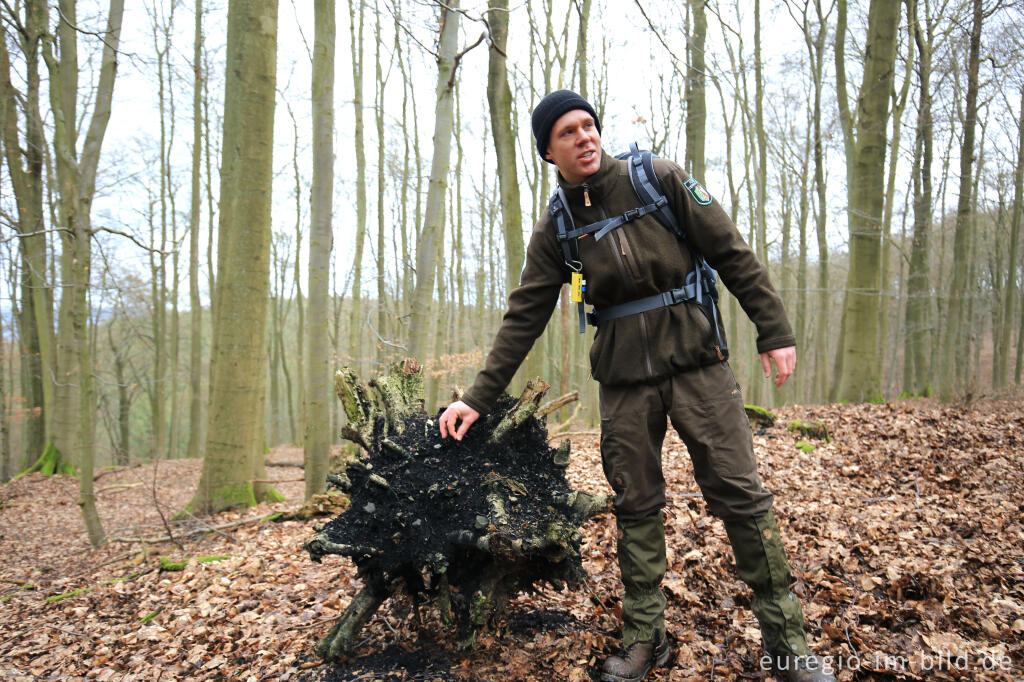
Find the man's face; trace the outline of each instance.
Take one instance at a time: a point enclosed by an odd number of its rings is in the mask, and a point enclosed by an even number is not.
[[[552,128],[549,140],[549,144],[545,158],[553,162],[565,179],[571,184],[581,183],[600,168],[601,157],[600,134],[592,116],[586,110],[576,109],[564,114],[557,120]]]

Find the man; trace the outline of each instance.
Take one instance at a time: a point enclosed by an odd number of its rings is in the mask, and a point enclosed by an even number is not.
[[[808,651],[800,603],[790,590],[789,566],[771,507],[773,495],[762,487],[757,473],[751,434],[739,387],[726,360],[720,319],[700,303],[689,299],[610,319],[610,308],[682,287],[694,267],[694,253],[649,214],[609,231],[600,241],[588,233],[578,238],[578,262],[568,263],[547,210],[532,232],[520,285],[510,296],[509,305],[483,369],[462,399],[451,404],[439,419],[440,434],[461,440],[472,423],[490,410],[547,323],[563,285],[582,264],[587,299],[598,313],[598,329],[590,354],[592,373],[600,385],[601,453],[605,474],[615,493],[614,511],[618,529],[618,559],[624,586],[622,654],[605,660],[601,679],[613,682],[641,681],[653,667],[665,666],[670,656],[664,621],[666,598],[659,587],[666,569],[664,525],[665,484],[661,467],[661,450],[668,416],[688,448],[696,478],[711,512],[724,520],[740,577],[754,590],[752,608],[760,624],[766,652],[777,672],[788,680],[809,681],[835,680]],[[668,203],[692,246],[711,263],[758,329],[757,344],[766,378],[775,364],[777,387],[793,373],[796,342],[780,300],[763,268],[719,204],[675,163],[657,159],[653,165]],[[624,163],[601,151],[600,121],[592,106],[576,93],[562,89],[545,96],[533,111],[532,125],[540,157],[558,167],[558,181],[577,227],[587,225],[636,208],[639,202]]]

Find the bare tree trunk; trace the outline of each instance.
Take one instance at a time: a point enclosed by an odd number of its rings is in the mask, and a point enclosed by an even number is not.
[[[201,191],[200,187],[203,114],[201,110],[202,100],[202,76],[201,65],[203,40],[202,23],[203,5],[201,0],[196,0],[193,61],[193,142],[192,151],[189,255],[190,330],[189,387],[189,435],[186,456],[191,459],[200,457],[202,406],[202,358],[201,354],[202,340],[202,308],[199,289],[199,223],[201,215]]]
[[[281,350],[278,342],[279,336],[276,331],[281,327],[280,314],[280,301],[282,294],[271,290],[269,305],[270,313],[270,326],[268,331],[269,359],[269,398],[271,415],[269,433],[269,445],[275,446],[283,442],[280,428],[281,420],[280,381],[278,368],[281,363]],[[276,242],[272,242],[271,249],[271,263],[278,263]],[[275,288],[277,280],[275,276]]]
[[[1017,338],[1016,355],[1014,375],[1014,383],[1019,386],[1022,379],[1022,370],[1024,370],[1024,296],[1020,296],[1020,307],[1018,315],[1019,322],[1019,326]]]
[[[810,159],[813,147],[813,126],[809,125],[803,138],[803,152],[801,162],[798,216],[798,252],[797,256],[795,330],[798,345],[802,350],[804,357],[810,359],[806,344],[808,339],[807,331],[808,301],[808,226],[811,209],[810,202],[811,166]],[[811,400],[810,391],[813,375],[805,369],[798,377],[795,394],[797,402],[807,402]],[[808,111],[809,115],[813,116],[813,111]]]
[[[316,0],[314,7],[315,30],[312,75],[313,171],[311,195],[311,219],[308,284],[310,329],[308,337],[304,453],[305,475],[305,500],[325,490],[331,439],[329,420],[331,360],[327,334],[330,259],[333,247],[332,218],[333,167],[334,95],[334,65],[336,34],[335,0]]]
[[[386,247],[385,232],[385,153],[384,100],[387,81],[383,74],[381,55],[383,48],[381,37],[381,24],[379,8],[375,1],[375,37],[376,41],[375,60],[375,119],[378,143],[377,168],[377,228],[376,259],[377,318],[376,322],[377,334],[385,338],[388,333],[386,328],[387,316],[387,272],[385,256]],[[378,341],[376,355],[377,363],[384,364],[390,351],[383,342]]]
[[[931,393],[929,361],[932,338],[929,316],[929,240],[932,227],[932,181],[931,170],[933,155],[931,75],[932,65],[933,27],[926,16],[926,34],[922,32],[917,13],[918,5],[917,0],[906,0],[915,43],[918,48],[918,79],[920,88],[913,174],[914,218],[910,260],[907,281],[907,301],[905,313],[904,392],[915,396]]]
[[[356,241],[354,245],[352,300],[349,318],[349,340],[347,352],[351,364],[359,369],[363,366],[361,330],[362,326],[362,264],[366,227],[367,202],[366,193],[366,167],[364,141],[363,100],[363,41],[364,13],[362,0],[349,0],[351,52],[353,85],[354,89],[353,104],[355,119],[354,139],[355,143],[356,177]]]
[[[400,213],[399,225],[400,235],[400,249],[396,249],[396,258],[400,254],[401,259],[396,270],[396,281],[397,295],[403,302],[410,299],[412,292],[412,283],[409,247],[409,236],[408,197],[411,180],[410,161],[410,136],[408,132],[403,137],[403,161],[399,203]],[[396,11],[395,24],[395,52],[402,78],[403,88],[402,111],[402,129],[409,132],[409,104],[412,86],[402,49],[402,33],[399,23],[399,17]],[[418,129],[417,125],[411,128]]]
[[[303,294],[301,286],[301,265],[300,260],[302,237],[302,185],[298,162],[298,129],[296,125],[295,134],[295,147],[293,158],[296,189],[295,257],[293,275],[294,279],[297,320],[296,335],[296,380],[297,388],[295,402],[297,406],[295,420],[292,425],[292,443],[302,447],[305,421],[304,413],[305,407],[305,327]]]
[[[2,366],[0,366],[0,482],[5,482],[11,479],[13,475],[13,452],[11,446],[10,432],[7,406],[8,402],[5,387],[6,383]],[[5,346],[3,322],[3,316],[0,316],[0,349]]]
[[[416,358],[427,358],[433,296],[438,257],[438,240],[443,233],[444,210],[454,117],[453,109],[459,15],[458,2],[440,7],[440,32],[433,143],[433,157],[424,218],[417,249],[416,281],[410,317],[409,346],[411,355]]]
[[[883,190],[881,182],[884,171],[889,94],[892,86],[900,5],[883,0],[872,0],[870,7],[865,66],[858,104],[855,155],[850,159],[852,184],[849,188],[850,267],[844,304],[845,334],[838,357],[843,361],[838,384],[838,399],[856,401],[877,400],[881,398],[881,384],[876,356],[878,329],[877,299],[879,288],[879,269]],[[841,8],[846,0],[840,0]]]
[[[213,247],[216,230],[216,214],[213,196],[213,183],[212,178],[213,154],[211,148],[211,132],[209,108],[209,88],[210,72],[207,51],[204,46],[203,77],[203,119],[204,135],[205,193],[207,198],[208,238],[206,248],[206,260],[208,273],[209,315],[211,323],[215,313],[216,269],[216,262],[213,256]],[[212,367],[209,371],[212,375]]]
[[[515,127],[512,120],[512,97],[507,75],[506,60],[508,29],[508,0],[491,0],[488,14],[491,30],[487,92],[491,126],[497,158],[497,169],[501,200],[502,227],[504,238],[506,266],[505,290],[508,294],[518,285],[525,254],[514,131]]]
[[[767,174],[768,170],[767,147],[767,135],[764,125],[763,105],[764,97],[764,82],[762,52],[760,0],[755,0],[754,18],[755,32],[754,44],[755,82],[755,94],[754,98],[755,112],[754,131],[757,147],[757,155],[755,171],[756,193],[757,197],[755,209],[756,239],[755,249],[759,260],[767,266]]]
[[[198,513],[210,513],[234,506],[255,504],[261,497],[273,497],[273,490],[257,491],[252,480],[263,470],[264,406],[266,367],[266,319],[268,303],[271,187],[277,29],[277,0],[230,0],[228,26],[218,260],[208,428],[206,450],[200,482],[190,505]]]
[[[1009,377],[1008,371],[1013,321],[1013,308],[1017,297],[1018,253],[1020,238],[1022,213],[1024,213],[1024,87],[1021,87],[1021,114],[1018,120],[1018,147],[1017,162],[1014,174],[1014,198],[1011,221],[1011,235],[1002,304],[1002,323],[997,348],[994,376],[996,389],[1006,387]],[[1022,342],[1018,338],[1018,350]]]
[[[159,126],[159,171],[160,237],[158,243],[153,235],[154,229],[151,221],[151,242],[155,250],[150,252],[152,314],[151,325],[153,340],[153,385],[150,391],[151,400],[152,456],[156,462],[166,459],[167,419],[168,356],[166,333],[166,301],[167,297],[166,274],[169,181],[170,177],[169,160],[171,142],[168,127],[167,99],[170,91],[165,59],[170,48],[169,37],[174,5],[171,5],[170,15],[162,27],[158,8],[153,7],[151,16],[154,53],[157,59]],[[160,44],[161,30],[165,43]]]
[[[822,95],[825,45],[828,29],[827,15],[822,10],[820,0],[814,0],[818,21],[817,31],[812,39],[808,31],[805,34],[814,75],[814,102],[813,115],[814,137],[814,185],[817,202],[815,217],[815,228],[818,251],[817,283],[818,315],[815,327],[814,362],[814,387],[811,393],[819,400],[823,399],[827,390],[828,338],[827,330],[830,311],[830,287],[829,254],[826,229],[828,215],[827,211],[826,184],[824,172],[824,146],[821,125],[821,99]]]
[[[582,2],[575,3],[578,10],[579,21],[577,35],[577,43],[576,64],[578,69],[579,83],[579,93],[584,99],[588,99],[588,75],[587,68],[589,56],[587,51],[589,22],[592,0],[582,0]]]
[[[914,29],[910,27],[904,80],[899,93],[892,91],[892,134],[889,146],[890,152],[883,213],[880,264],[880,293],[878,301],[878,344],[875,356],[879,364],[878,374],[882,380],[890,375],[884,371],[885,361],[894,357],[897,344],[889,342],[889,321],[893,311],[893,299],[890,293],[890,280],[889,271],[891,247],[892,219],[894,210],[896,173],[900,157],[899,153],[902,129],[902,117],[906,107],[914,63]]]
[[[59,180],[60,221],[63,227],[61,264],[63,293],[61,298],[57,344],[58,375],[61,379],[56,398],[56,409],[64,414],[59,424],[55,422],[54,442],[58,450],[68,455],[75,453],[79,472],[79,503],[90,542],[95,546],[103,542],[104,534],[95,506],[93,490],[93,413],[92,368],[88,331],[88,293],[90,278],[92,231],[90,209],[95,189],[96,173],[103,139],[109,119],[116,69],[116,59],[123,13],[123,0],[110,0],[100,72],[90,121],[81,153],[77,152],[77,86],[78,82],[77,37],[75,33],[76,9],[74,0],[62,0],[59,7],[64,19],[58,23],[59,60],[54,57],[52,37],[43,37],[43,54],[50,76],[50,100],[54,121],[53,143]]]
[[[949,305],[942,340],[943,360],[940,364],[941,370],[939,380],[941,395],[947,399],[966,387],[966,364],[963,360],[966,349],[966,338],[967,317],[964,300],[967,293],[969,264],[963,256],[969,247],[972,235],[971,212],[972,190],[975,184],[972,178],[975,149],[975,130],[977,123],[981,32],[982,26],[982,0],[972,0],[972,23],[967,70],[968,80],[966,96],[966,110],[960,156],[960,181],[953,252],[961,257],[954,257],[948,292]]]
[[[131,450],[131,435],[130,422],[131,398],[133,391],[129,384],[125,369],[126,363],[122,346],[116,343],[112,332],[114,324],[109,324],[108,329],[108,339],[114,358],[118,397],[117,428],[118,437],[115,447],[115,464],[126,467],[130,462]]]
[[[35,461],[52,440],[55,370],[52,283],[47,280],[47,251],[43,202],[43,173],[45,141],[39,104],[40,96],[39,55],[41,37],[46,28],[45,5],[39,2],[26,3],[24,18],[10,17],[22,27],[19,43],[25,58],[26,91],[22,94],[17,92],[11,81],[7,39],[7,21],[0,22],[0,95],[3,109],[3,145],[17,208],[17,220],[15,227],[20,234],[19,249],[22,272],[20,329],[21,345],[27,350],[29,367],[26,395],[31,417],[27,424],[25,449],[28,459]],[[25,148],[21,147],[17,125],[18,121],[16,104],[23,101],[25,125]]]
[[[163,241],[170,244],[171,257],[170,316],[164,327],[169,326],[169,337],[167,383],[170,394],[169,414],[165,427],[167,434],[163,446],[166,456],[175,457],[177,453],[179,410],[178,372],[180,365],[180,321],[178,305],[180,291],[179,276],[180,248],[177,229],[179,216],[176,206],[177,193],[173,181],[171,158],[176,128],[176,120],[174,74],[170,60],[171,51],[165,48],[163,57],[167,80],[167,100],[170,125],[165,156],[164,169],[169,219],[163,223],[162,230]],[[175,5],[172,5],[164,30],[167,44],[174,29],[173,21]],[[164,285],[163,295],[165,303],[167,298],[166,275],[166,254],[163,259]],[[171,231],[167,240],[167,227]]]
[[[684,167],[696,178],[703,183],[706,174],[705,163],[705,138],[706,116],[705,87],[705,47],[707,28],[707,21],[704,10],[705,0],[688,0],[693,19],[692,35],[688,36],[688,65],[686,84],[686,147]]]

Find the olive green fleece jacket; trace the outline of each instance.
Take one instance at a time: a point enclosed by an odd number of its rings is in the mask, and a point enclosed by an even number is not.
[[[711,322],[711,310],[688,300],[679,304],[602,322],[589,353],[592,375],[598,382],[614,386],[653,382],[725,359]],[[759,353],[796,344],[781,300],[769,280],[767,272],[717,201],[704,205],[684,185],[689,176],[674,162],[656,158],[653,165],[670,205],[691,244],[703,254],[757,328]],[[591,234],[579,238],[579,253],[586,282],[586,302],[600,309],[682,287],[694,266],[692,252],[650,214],[617,227],[597,242]],[[510,294],[509,305],[483,369],[462,399],[482,414],[488,413],[547,324],[569,274],[550,214],[546,209],[532,232],[520,285]],[[580,184],[571,185],[558,175],[577,228],[615,216],[641,204],[630,182],[626,163],[603,151],[600,169]]]

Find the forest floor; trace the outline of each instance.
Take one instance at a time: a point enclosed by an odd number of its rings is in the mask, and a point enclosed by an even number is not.
[[[620,592],[612,517],[603,515],[584,526],[583,557],[590,580],[576,590],[521,595],[469,654],[457,651],[435,615],[423,608],[421,623],[406,604],[386,605],[367,626],[364,648],[342,666],[323,665],[311,650],[359,587],[350,560],[332,556],[315,565],[301,546],[319,520],[261,521],[271,514],[296,508],[304,491],[299,468],[269,467],[268,474],[290,501],[164,526],[188,502],[199,477],[201,462],[175,460],[101,473],[96,483],[99,512],[113,543],[91,550],[76,504],[77,482],[65,476],[28,475],[0,489],[0,674],[15,680],[208,680],[596,680],[602,658],[616,650]],[[815,651],[827,655],[841,680],[950,679],[1021,680],[1024,670],[1024,398],[980,401],[968,409],[918,399],[878,405],[799,406],[778,410],[779,424],[754,435],[762,477],[772,491]],[[669,551],[667,623],[675,651],[671,667],[651,675],[653,680],[760,679],[760,637],[749,608],[751,592],[736,579],[723,525],[709,516],[696,488],[684,446],[672,434],[665,443],[664,464],[670,491],[666,511]],[[568,477],[574,488],[608,493],[600,465],[597,430],[575,433]],[[793,418],[824,420],[834,439],[805,454],[784,425]],[[302,461],[299,447],[275,447],[268,461]],[[189,561],[182,571],[161,570],[160,558]],[[171,527],[176,541],[161,541]],[[207,531],[185,536],[187,527]]]

